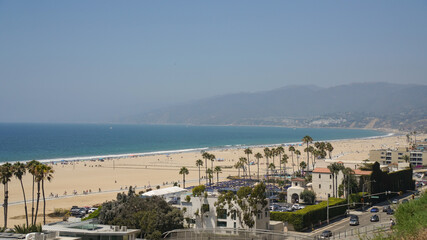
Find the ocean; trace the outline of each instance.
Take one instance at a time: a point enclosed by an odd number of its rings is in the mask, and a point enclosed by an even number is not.
[[[271,127],[233,126],[200,126],[154,125],[96,124],[35,124],[13,123],[0,123],[0,162],[7,162],[35,160],[53,161],[98,158],[132,154],[145,155],[143,154],[166,153],[185,151],[196,151],[223,148],[294,143],[300,143],[305,134],[310,136],[316,141],[362,138],[367,138],[387,135],[387,133],[373,130],[322,128],[293,128]]]

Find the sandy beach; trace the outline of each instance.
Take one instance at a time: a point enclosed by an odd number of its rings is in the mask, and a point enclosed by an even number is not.
[[[172,186],[173,182],[178,182],[182,185],[182,175],[179,174],[179,169],[185,165],[189,170],[189,175],[186,176],[186,186],[198,185],[198,168],[194,165],[197,159],[202,159],[201,152],[185,152],[176,154],[121,158],[112,160],[76,162],[67,164],[57,164],[53,166],[55,172],[52,181],[45,184],[46,197],[50,199],[46,201],[46,213],[51,213],[56,208],[70,208],[74,205],[83,206],[89,206],[113,199],[117,193],[123,191],[130,186],[137,186],[137,192],[149,187],[155,188],[157,186],[163,187]],[[368,158],[369,150],[384,148],[395,148],[401,146],[407,146],[406,136],[394,136],[382,137],[371,139],[359,139],[332,141],[333,148],[332,159],[339,161],[361,161]],[[9,185],[9,208],[8,227],[18,224],[25,223],[25,216],[21,186],[17,179],[13,178]],[[210,152],[223,161],[214,161],[214,167],[220,165],[223,169],[220,178],[224,178],[231,175],[237,175],[237,170],[232,167],[240,157],[246,157],[242,149],[220,149]],[[29,209],[31,213],[31,194],[32,178],[28,173],[23,180]],[[306,154],[303,150],[306,146],[295,146],[301,152],[300,161],[306,161]],[[259,171],[265,171],[265,158],[262,158]],[[253,154],[258,152],[263,153],[263,146],[253,148]],[[46,221],[51,222],[62,220],[48,217]],[[256,165],[251,167],[251,173],[256,175]],[[416,139],[426,139],[427,135],[419,135]],[[289,155],[289,163],[292,161],[287,146],[285,153]],[[42,200],[39,209],[39,214],[42,214]],[[278,169],[278,157],[276,157],[275,164]],[[287,164],[288,172],[292,165]],[[0,218],[0,224],[3,225],[3,218]],[[5,198],[2,190],[0,197]],[[90,192],[84,196],[83,191]],[[201,171],[202,177],[204,170],[204,166]],[[251,155],[251,161],[256,159]],[[72,195],[75,190],[78,195]],[[43,220],[39,217],[38,223]],[[293,155],[295,163],[297,158]],[[208,162],[208,168],[212,164]],[[214,179],[216,183],[216,173]],[[50,197],[51,193],[55,197]]]

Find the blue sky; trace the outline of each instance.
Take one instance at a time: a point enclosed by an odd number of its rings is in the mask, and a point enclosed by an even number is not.
[[[0,1],[0,122],[103,122],[163,106],[221,94],[267,90],[295,84],[313,84],[324,87],[357,82],[427,83],[427,1],[175,1]]]

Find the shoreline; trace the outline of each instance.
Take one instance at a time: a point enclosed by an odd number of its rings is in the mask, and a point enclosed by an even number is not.
[[[218,151],[230,149],[255,148],[267,147],[286,146],[297,146],[303,142],[299,141],[297,142],[271,143],[249,145],[243,144],[218,146],[208,147],[192,148],[184,149],[164,150],[148,152],[131,153],[115,154],[101,155],[87,156],[63,157],[36,160],[42,163],[53,164],[67,162],[80,162],[102,160],[113,160],[125,158],[164,155],[184,153],[192,153],[202,151]],[[367,137],[345,138],[339,139],[333,139],[314,141],[312,142],[332,142],[353,140],[376,139],[387,137],[395,136],[399,136],[403,133],[397,132],[390,132],[390,130],[370,129],[342,128],[335,128],[338,129],[345,129],[368,130],[372,130],[384,133],[384,135],[380,135]],[[15,161],[9,161],[1,162],[0,165],[3,165],[5,163],[10,163],[12,164],[18,162],[25,163],[33,160],[17,160]],[[264,126],[267,127],[276,127],[274,126]],[[288,126],[283,128],[289,128]]]

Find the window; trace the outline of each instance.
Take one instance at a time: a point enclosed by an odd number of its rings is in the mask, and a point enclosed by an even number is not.
[[[330,176],[330,179],[332,179],[332,175],[328,175]]]
[[[268,217],[268,214],[269,212],[267,208],[265,211],[265,217]]]
[[[225,209],[219,209],[217,214],[217,218],[220,219],[226,219],[227,217],[227,210]]]
[[[217,221],[217,227],[227,227],[227,222],[223,221]]]
[[[234,210],[231,215],[231,219],[234,220],[236,220],[236,213]]]
[[[234,222],[234,228],[236,228],[236,222]]]
[[[332,185],[330,185],[330,189],[332,189]]]
[[[295,182],[295,186],[298,186],[298,184],[299,183]]]
[[[321,189],[321,184],[319,184],[319,189]]]
[[[321,174],[319,174],[319,180],[321,178]]]

